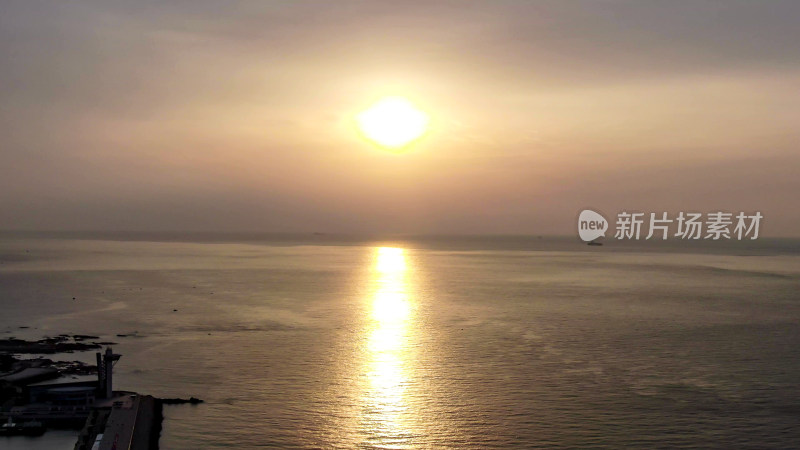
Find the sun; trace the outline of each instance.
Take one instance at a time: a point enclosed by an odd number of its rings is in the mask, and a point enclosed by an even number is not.
[[[430,119],[428,115],[414,106],[409,100],[403,97],[385,97],[375,103],[355,117],[358,129],[362,136],[384,148],[392,150],[398,150],[405,147],[422,136],[427,130]]]

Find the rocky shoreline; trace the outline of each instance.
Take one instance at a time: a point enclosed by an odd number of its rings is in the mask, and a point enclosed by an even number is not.
[[[32,341],[14,338],[15,337],[0,339],[0,353],[15,354],[43,354],[70,353],[78,351],[86,351],[99,349],[104,345],[112,344],[114,343],[96,342],[83,342],[90,339],[100,339],[99,337],[86,335],[60,335],[55,337],[48,337],[38,340]]]
[[[101,338],[97,336],[77,334],[72,335],[63,334],[53,337],[47,337],[37,340],[27,340],[11,337],[0,340],[0,375],[18,373],[26,369],[49,369],[51,374],[48,378],[63,376],[95,375],[98,371],[97,366],[79,361],[55,361],[51,359],[42,357],[28,358],[20,358],[19,355],[45,355],[80,352],[100,349],[104,346],[117,344],[113,342],[95,341]],[[172,398],[156,399],[165,404],[173,405],[180,404],[200,404],[204,401],[193,396],[188,399],[178,398]],[[4,395],[0,391],[0,406],[9,400],[14,392],[9,392]],[[137,336],[135,332],[131,334],[119,334],[120,337]]]
[[[55,361],[51,359],[42,357],[30,358],[20,358],[19,355],[47,355],[88,351],[101,349],[103,345],[114,344],[102,342],[83,342],[90,339],[100,339],[96,336],[82,335],[61,335],[54,337],[47,337],[37,340],[26,340],[13,338],[0,339],[0,374],[18,372],[26,368],[51,369],[62,375],[93,375],[97,373],[97,366],[79,361]]]

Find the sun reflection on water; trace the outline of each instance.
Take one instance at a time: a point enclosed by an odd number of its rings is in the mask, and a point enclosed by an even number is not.
[[[398,248],[381,247],[376,250],[375,260],[372,272],[375,289],[371,297],[371,310],[366,351],[368,383],[364,407],[365,411],[363,423],[371,441],[379,445],[401,446],[409,437],[404,418],[407,408],[407,403],[404,395],[408,382],[408,371],[411,360],[408,342],[409,325],[413,309],[410,301],[406,257],[404,249]]]

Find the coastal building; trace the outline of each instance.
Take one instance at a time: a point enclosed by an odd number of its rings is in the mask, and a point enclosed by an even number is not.
[[[25,425],[37,424],[39,432],[44,432],[46,426],[84,426],[75,445],[75,450],[107,450],[123,448],[130,450],[146,450],[157,449],[162,417],[162,402],[152,397],[140,395],[132,392],[114,391],[113,378],[113,366],[122,356],[114,354],[111,348],[106,348],[104,353],[97,352],[97,375],[64,375],[51,368],[30,367],[0,377],[0,383],[13,387],[13,405],[0,411],[1,420],[22,430]]]
[[[83,424],[98,399],[113,398],[113,364],[120,359],[120,355],[114,354],[110,346],[103,354],[97,352],[98,370],[97,376],[66,376],[51,368],[27,368],[16,373],[5,376],[1,380],[16,386],[21,392],[21,398],[25,399],[23,405],[14,406],[0,412],[0,418],[21,421],[36,420],[51,425]]]

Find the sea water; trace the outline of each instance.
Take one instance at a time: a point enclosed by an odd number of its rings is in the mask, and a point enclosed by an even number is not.
[[[5,236],[0,241],[0,337],[38,338],[66,333],[97,335],[123,357],[115,367],[115,388],[165,397],[202,397],[204,404],[165,406],[161,447],[165,449],[245,448],[332,448],[783,447],[800,444],[800,257],[797,241],[765,241],[744,246],[656,245],[589,247],[572,238],[508,238],[341,239],[318,236],[220,238],[216,237],[98,236]],[[0,449],[72,448],[77,432],[50,430],[42,438],[0,438]],[[92,361],[92,353],[58,356]]]

